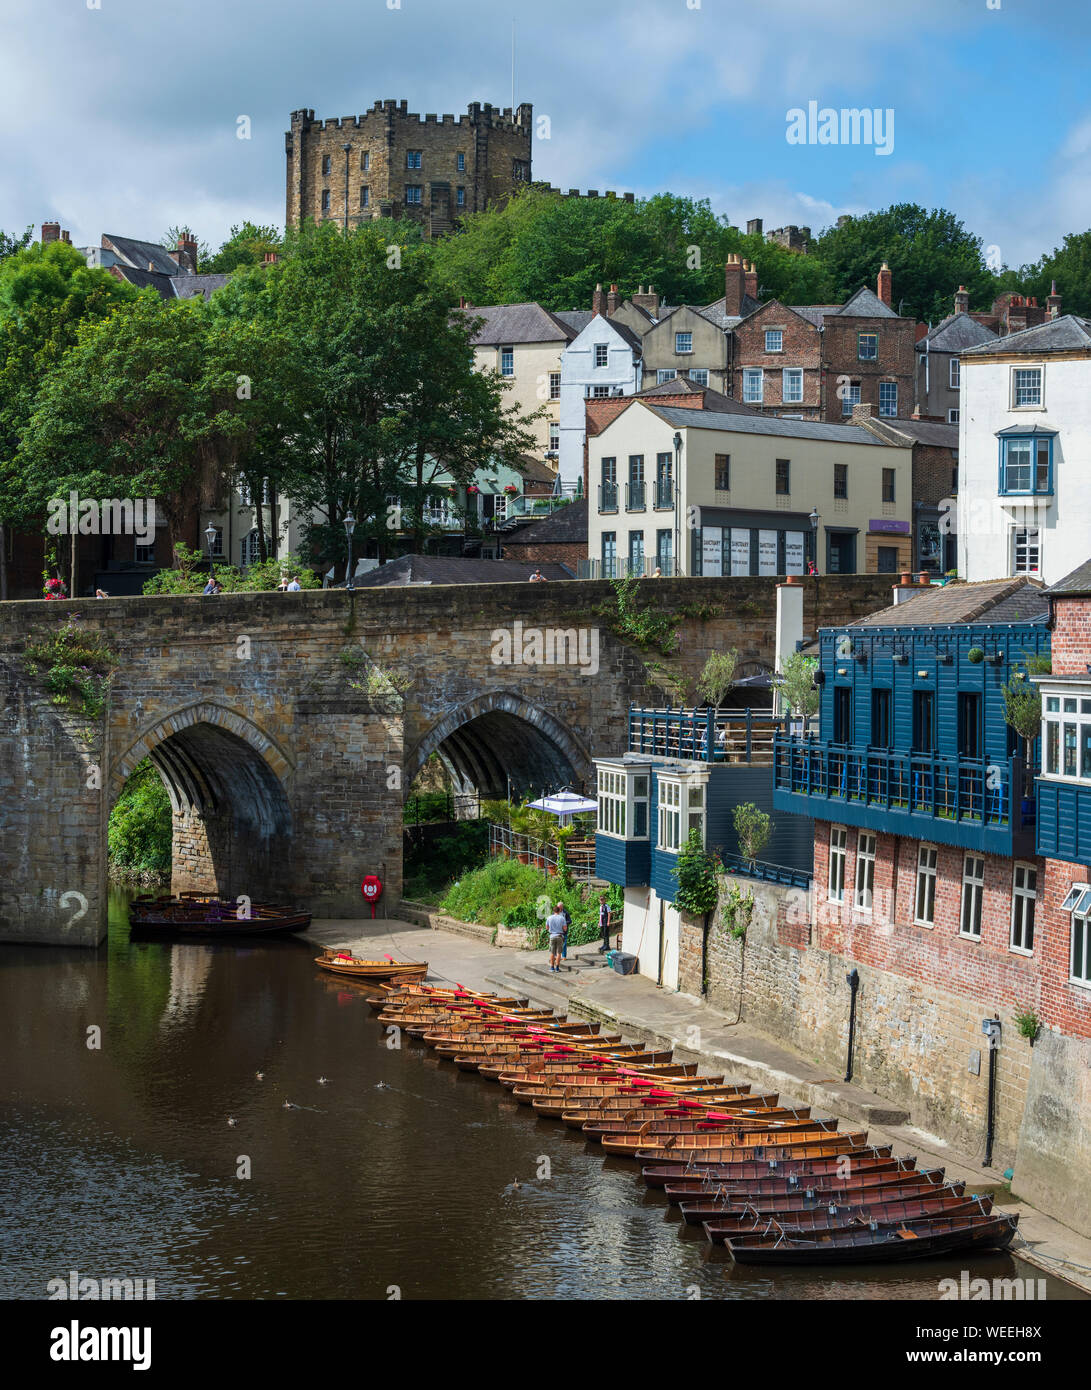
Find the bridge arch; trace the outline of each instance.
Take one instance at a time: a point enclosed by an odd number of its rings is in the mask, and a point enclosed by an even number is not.
[[[266,897],[283,893],[290,869],[293,820],[290,799],[295,764],[282,747],[249,718],[214,702],[198,702],[173,711],[150,726],[115,760],[110,777],[111,806],[128,776],[145,757],[150,759],[167,789],[172,809],[172,892],[201,891],[233,897],[243,894]]]
[[[438,753],[463,788],[476,788],[484,798],[505,798],[509,784],[514,793],[587,781],[591,771],[591,758],[581,739],[571,729],[547,711],[511,691],[493,691],[474,698],[437,722],[405,757],[403,785],[407,791],[431,754]]]

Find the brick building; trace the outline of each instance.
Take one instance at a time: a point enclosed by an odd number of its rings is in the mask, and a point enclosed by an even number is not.
[[[531,179],[532,105],[523,103],[514,110],[473,102],[464,116],[410,113],[406,101],[382,100],[362,115],[316,121],[313,109],[294,110],[286,137],[286,224],[294,227],[306,219],[318,222],[332,219],[350,226],[381,216],[405,216],[420,222],[426,237],[449,232],[463,215],[502,202]]]

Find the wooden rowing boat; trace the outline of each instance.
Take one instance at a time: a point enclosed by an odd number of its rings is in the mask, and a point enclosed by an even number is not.
[[[864,1171],[872,1164],[891,1160],[891,1145],[865,1146],[828,1156],[793,1155],[789,1160],[757,1160],[752,1156],[710,1161],[693,1162],[682,1159],[660,1159],[644,1167],[641,1174],[649,1187],[662,1188],[669,1183],[681,1189],[707,1190],[723,1183],[746,1179],[766,1179],[791,1185],[806,1182],[808,1178]]]
[[[585,1116],[581,1125],[568,1125],[573,1128],[599,1123],[621,1122],[627,1114],[633,1116],[628,1124],[638,1124],[657,1117],[658,1109],[643,1106],[637,1111],[632,1110],[636,1099],[631,1095],[600,1096],[602,1103],[596,1107],[589,1105],[596,1097],[565,1096],[547,1092],[542,1094],[531,1094],[522,1099],[522,1103],[530,1103],[538,1114],[563,1120],[576,1108],[583,1105],[584,1109],[576,1109],[576,1113]],[[710,1104],[729,1105],[740,1099],[735,1092],[712,1089],[707,1093]],[[609,1102],[619,1100],[622,1108],[614,1110],[608,1108]]]
[[[577,1100],[572,1107],[561,1112],[560,1117],[566,1126],[573,1129],[582,1129],[585,1124],[604,1118],[623,1117],[628,1114],[638,1114],[646,1118],[660,1113],[663,1108],[672,1105],[671,1101],[653,1100],[647,1101],[624,1096],[613,1096],[591,1103],[584,1100]],[[794,1113],[790,1108],[773,1105],[758,1108],[771,1119],[788,1118]],[[732,1098],[711,1102],[718,1106],[731,1106]],[[760,1102],[763,1098],[757,1096],[756,1100]]]
[[[496,1066],[498,1076],[500,1069],[508,1070],[535,1055],[537,1050],[516,1047],[509,1050],[502,1049],[475,1051],[457,1055],[452,1059],[461,1070],[477,1070],[491,1064]],[[649,1062],[657,1060],[665,1060],[671,1056],[670,1052],[663,1053],[623,1052],[619,1050],[605,1055],[613,1057],[622,1057],[631,1062]]]
[[[823,1157],[865,1147],[867,1132],[851,1133],[826,1133],[819,1142],[811,1139],[806,1135],[770,1142],[766,1136],[758,1134],[731,1144],[724,1144],[722,1135],[708,1136],[716,1141],[717,1147],[698,1147],[693,1145],[693,1136],[677,1136],[677,1144],[670,1144],[671,1135],[662,1145],[647,1145],[634,1151],[626,1146],[626,1140],[603,1141],[605,1147],[617,1144],[620,1148],[608,1150],[649,1165],[672,1154],[691,1155],[699,1161],[726,1162],[737,1156],[749,1156],[756,1159],[777,1160],[799,1157]]]
[[[339,976],[373,981],[389,979],[422,978],[427,974],[428,962],[402,962],[389,959],[377,960],[357,958],[346,952],[340,954],[330,951],[314,960],[320,968]]]
[[[613,1064],[601,1058],[578,1059],[575,1063],[569,1058],[564,1058],[540,1060],[519,1071],[508,1071],[501,1074],[499,1080],[506,1089],[513,1089],[517,1086],[561,1081],[569,1077],[574,1084],[585,1082],[624,1082],[639,1083],[643,1086],[670,1088],[681,1080],[697,1084],[717,1082],[715,1077],[697,1077],[696,1064],[662,1063],[641,1067]]]
[[[864,1225],[858,1228],[811,1232],[807,1237],[782,1233],[739,1235],[725,1239],[725,1246],[739,1264],[789,1265],[882,1263],[926,1258],[962,1249],[1005,1249],[1017,1230],[1018,1214],[984,1216],[942,1217],[907,1221],[893,1227]]]
[[[311,914],[272,904],[252,903],[248,906],[217,898],[185,895],[179,898],[138,897],[130,903],[129,920],[131,934],[149,936],[196,936],[205,938],[277,935],[305,930],[311,924]]]
[[[759,1113],[731,1117],[725,1113],[720,1119],[713,1121],[699,1121],[677,1118],[645,1118],[632,1121],[617,1120],[591,1121],[584,1124],[583,1131],[588,1139],[606,1144],[619,1139],[631,1139],[637,1144],[646,1139],[659,1142],[668,1135],[682,1136],[687,1140],[705,1135],[718,1136],[725,1142],[742,1142],[741,1136],[762,1133],[772,1135],[805,1132],[820,1134],[835,1133],[838,1121],[834,1119],[817,1119],[806,1116],[765,1116]]]
[[[869,1174],[871,1181],[841,1184],[816,1180],[815,1185],[804,1188],[763,1190],[761,1182],[737,1184],[732,1190],[719,1193],[696,1194],[689,1192],[670,1199],[677,1205],[686,1224],[698,1225],[735,1215],[746,1205],[757,1205],[764,1213],[795,1209],[823,1204],[848,1205],[865,1203],[871,1200],[891,1200],[906,1197],[920,1197],[945,1189],[962,1193],[965,1183],[944,1183],[944,1170],[903,1169]]]
[[[723,1244],[725,1239],[751,1234],[768,1235],[775,1230],[791,1235],[857,1228],[861,1225],[890,1226],[929,1217],[955,1217],[988,1214],[991,1210],[991,1199],[980,1197],[969,1198],[947,1191],[935,1196],[878,1198],[861,1204],[845,1205],[830,1203],[819,1207],[780,1209],[772,1213],[749,1206],[733,1215],[702,1223],[707,1237],[714,1244]]]
[[[596,1102],[629,1101],[630,1107],[678,1106],[681,1097],[698,1099],[711,1104],[714,1098],[725,1097],[723,1103],[756,1104],[749,1094],[742,1094],[714,1078],[684,1078],[666,1095],[648,1095],[640,1088],[632,1085],[627,1077],[613,1081],[588,1082],[577,1079],[567,1079],[547,1084],[521,1084],[512,1088],[512,1096],[525,1105],[539,1099],[559,1100],[568,1097],[574,1102],[567,1108],[574,1109],[582,1105],[592,1109]]]

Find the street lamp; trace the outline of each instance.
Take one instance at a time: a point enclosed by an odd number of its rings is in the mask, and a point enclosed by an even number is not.
[[[344,207],[344,231],[347,236],[348,230],[349,202],[349,158],[351,147],[351,143],[345,142],[342,146],[345,153],[345,184]]]
[[[210,577],[215,578],[214,567],[214,560],[213,551],[214,543],[218,534],[216,528],[210,523],[204,532],[207,542],[210,564]]]
[[[814,633],[815,641],[818,637],[819,589],[818,544],[817,540],[820,520],[820,514],[815,506],[809,517],[812,530],[812,555],[815,580]]]
[[[682,573],[681,564],[681,530],[679,504],[680,496],[680,484],[681,452],[683,444],[683,439],[680,432],[676,432],[673,439],[675,454],[674,483],[673,496],[674,514],[675,552],[673,559],[673,576]]]
[[[348,557],[346,576],[346,591],[353,592],[352,545],[352,539],[356,521],[350,511],[344,519],[344,526],[347,539]]]

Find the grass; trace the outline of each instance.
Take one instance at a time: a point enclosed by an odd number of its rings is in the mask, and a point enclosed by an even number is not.
[[[499,858],[465,874],[450,887],[439,903],[442,910],[459,920],[494,927],[504,926],[524,930],[531,947],[542,948],[548,943],[545,920],[555,903],[564,902],[573,920],[568,939],[572,947],[598,939],[598,896],[584,885],[563,886],[558,878],[548,876],[540,870],[511,859]],[[621,889],[613,887],[610,891],[616,921],[621,907]]]

